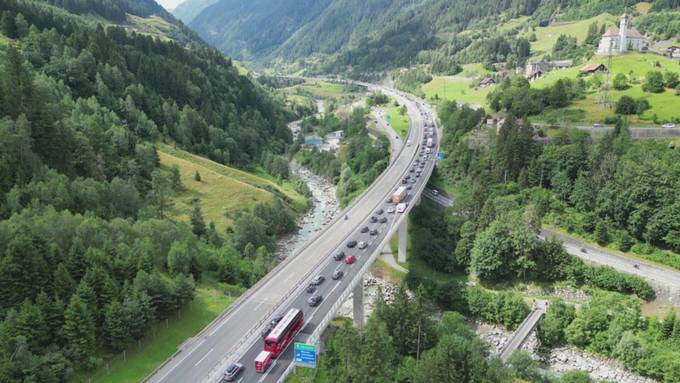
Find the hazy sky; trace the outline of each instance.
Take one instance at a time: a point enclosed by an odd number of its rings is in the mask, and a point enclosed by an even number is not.
[[[157,2],[165,8],[169,10],[173,9],[178,5],[184,1],[185,0],[156,0]]]

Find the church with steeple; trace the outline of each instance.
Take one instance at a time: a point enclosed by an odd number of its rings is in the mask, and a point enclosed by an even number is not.
[[[632,51],[639,51],[646,47],[647,42],[644,36],[631,25],[631,18],[628,14],[624,14],[621,18],[619,28],[612,26],[603,35],[597,50],[596,54],[601,55],[617,55]]]

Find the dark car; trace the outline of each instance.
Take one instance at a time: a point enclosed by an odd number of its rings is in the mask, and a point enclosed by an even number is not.
[[[415,171],[414,168],[412,168],[408,171],[411,173],[413,173]]]
[[[406,175],[405,178],[407,180],[408,180],[412,177],[410,175]]]
[[[262,330],[261,335],[262,338],[266,338],[269,333],[270,333],[274,326],[271,325],[271,323],[268,323],[264,329]]]
[[[341,261],[345,256],[345,255],[344,251],[339,251],[333,255],[333,259],[337,261]]]
[[[357,241],[353,240],[349,241],[348,241],[346,245],[349,248],[353,248],[357,245]]]
[[[378,209],[374,212],[378,215],[380,215],[384,213],[384,210],[381,208]]]
[[[320,295],[314,295],[309,298],[308,299],[307,301],[309,305],[310,306],[315,307],[313,306],[318,306],[322,300],[322,296]]]
[[[420,177],[420,173],[417,173],[416,176],[416,178],[419,178]]]
[[[360,231],[361,233],[365,233],[369,231],[369,228],[366,226],[365,226],[361,228]]]
[[[372,236],[374,236],[378,234],[378,230],[377,229],[374,229],[370,230],[369,234]]]
[[[283,319],[284,315],[285,314],[278,313],[280,314],[276,314],[272,319],[270,323],[272,326],[273,327],[274,327]]]
[[[317,286],[313,284],[311,284],[306,288],[306,292],[311,294],[315,292],[317,288]]]
[[[402,179],[401,183],[404,184],[405,184],[409,181],[406,179]]]
[[[378,218],[377,220],[377,217],[373,216],[370,217],[370,222],[373,223],[377,222]]]
[[[311,284],[317,286],[321,284],[325,281],[325,277],[322,275],[318,275],[312,280]]]
[[[226,369],[223,375],[222,382],[230,382],[234,381],[239,374],[243,369],[243,365],[240,363],[233,363]]]
[[[414,187],[412,185],[408,185],[406,188],[408,190],[410,190]]]
[[[385,217],[381,217],[379,221],[381,223],[385,223],[387,222],[387,218]]]
[[[332,275],[332,279],[335,280],[339,280],[344,276],[344,272],[341,270],[335,270],[333,274]]]

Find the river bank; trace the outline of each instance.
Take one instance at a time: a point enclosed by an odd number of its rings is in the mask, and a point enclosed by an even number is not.
[[[323,177],[315,174],[306,168],[293,161],[290,165],[291,173],[296,177],[306,183],[312,194],[312,208],[303,216],[298,221],[298,230],[279,240],[275,254],[280,259],[284,259],[298,251],[306,242],[314,238],[319,231],[320,231],[334,219],[340,211],[339,203],[336,197],[336,188],[332,183]]]

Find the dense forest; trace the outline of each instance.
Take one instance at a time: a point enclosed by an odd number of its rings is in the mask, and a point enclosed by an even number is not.
[[[447,155],[437,168],[438,175],[457,187],[459,194],[450,212],[426,203],[412,213],[412,255],[433,269],[456,275],[473,273],[484,286],[492,287],[515,282],[566,283],[582,287],[594,296],[589,304],[577,310],[566,304],[554,303],[539,330],[539,338],[546,347],[569,344],[618,359],[632,370],[665,382],[678,382],[677,337],[669,336],[679,324],[672,314],[662,319],[640,319],[640,302],[655,297],[651,287],[641,278],[618,272],[608,267],[590,266],[567,254],[557,240],[540,241],[535,237],[543,223],[551,223],[593,238],[603,245],[611,244],[625,251],[635,248],[640,255],[677,268],[676,237],[678,189],[677,178],[679,152],[661,143],[632,141],[623,120],[615,131],[597,142],[583,132],[566,132],[547,144],[535,142],[533,128],[511,115],[495,137],[485,144],[472,140],[485,115],[484,111],[458,107],[454,102],[443,102],[437,109],[445,130],[441,148]],[[407,282],[412,290],[422,285],[440,307],[513,328],[515,307],[522,303],[507,303],[514,293],[495,293],[449,281],[433,279],[416,267],[407,274]]]
[[[421,383],[438,382],[475,383],[479,382],[506,383],[521,381],[541,383],[592,383],[587,373],[579,371],[569,371],[557,377],[542,371],[537,363],[526,352],[516,352],[505,365],[496,357],[492,356],[489,347],[470,328],[465,318],[456,311],[444,311],[436,322],[432,317],[435,308],[425,297],[424,290],[418,289],[411,297],[402,286],[396,293],[392,302],[386,303],[380,293],[374,311],[363,329],[356,329],[347,321],[340,322],[327,340],[319,368],[304,375],[311,375],[314,382],[406,382]]]
[[[237,212],[230,232],[218,233],[195,206],[189,224],[175,222],[167,218],[173,193],[183,188],[177,169],[161,169],[154,142],[165,141],[226,164],[246,168],[258,164],[287,176],[278,159],[292,139],[284,121],[291,116],[251,79],[240,75],[228,59],[196,39],[186,45],[154,38],[103,22],[117,17],[109,9],[136,12],[153,2],[49,2],[87,16],[79,16],[44,2],[27,0],[1,0],[0,63],[0,245],[0,382],[64,382],[80,371],[98,366],[103,359],[144,336],[154,322],[169,317],[193,298],[195,286],[205,276],[235,285],[250,286],[271,267],[274,239],[295,226],[290,208],[277,198],[250,211]]]

